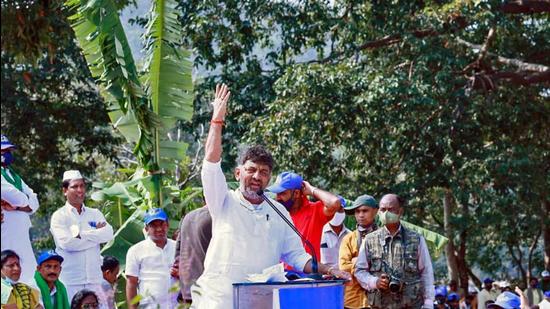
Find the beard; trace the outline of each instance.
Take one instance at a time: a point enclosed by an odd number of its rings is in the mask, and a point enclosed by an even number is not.
[[[241,184],[240,186],[240,190],[244,198],[250,201],[263,201],[263,199],[259,194],[258,196],[257,192]]]

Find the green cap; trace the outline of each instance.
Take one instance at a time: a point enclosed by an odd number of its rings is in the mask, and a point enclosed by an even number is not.
[[[360,207],[361,206],[366,206],[377,209],[379,208],[377,201],[370,195],[365,194],[358,197],[356,199],[350,206],[344,207],[346,214],[350,215],[354,214],[356,208]]]

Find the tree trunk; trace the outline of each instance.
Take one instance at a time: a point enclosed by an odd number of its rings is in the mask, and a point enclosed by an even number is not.
[[[448,274],[448,278],[451,280],[455,280],[458,282],[459,273],[458,264],[455,252],[455,248],[453,238],[453,229],[450,223],[454,203],[453,198],[454,198],[450,189],[446,187],[445,194],[443,199],[444,213],[444,227],[445,235],[449,240],[447,244],[445,249],[447,262]]]
[[[466,227],[460,232],[459,237],[460,244],[459,249],[457,253],[457,259],[459,274],[459,292],[461,296],[466,296],[468,293],[468,279],[469,281],[468,270],[469,268],[467,264],[466,258],[467,236],[467,229]],[[468,204],[461,204],[461,210],[463,218],[468,218],[469,214]]]
[[[538,244],[540,236],[542,231],[539,229],[529,248],[528,260],[527,277],[527,282],[525,282],[526,286],[529,286],[529,280],[534,277],[532,271],[532,262],[533,256]],[[544,221],[544,218],[541,220]],[[544,223],[545,222],[541,223],[544,224]]]
[[[550,214],[550,201],[547,200],[546,196],[543,195],[543,198],[541,203],[542,213],[543,214],[542,229],[544,237],[544,267],[546,270],[550,270],[550,226],[549,222]]]

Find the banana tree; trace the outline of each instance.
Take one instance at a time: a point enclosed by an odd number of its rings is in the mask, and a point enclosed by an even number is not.
[[[191,119],[193,98],[192,65],[189,59],[190,53],[184,49],[181,43],[182,34],[178,23],[177,2],[173,0],[155,0],[152,5],[143,39],[146,53],[146,60],[143,69],[138,70],[116,8],[114,0],[70,0],[65,3],[71,11],[70,21],[88,64],[91,74],[96,80],[102,95],[108,105],[109,115],[115,128],[131,143],[135,145],[133,151],[141,167],[150,173],[154,184],[151,197],[160,208],[165,205],[161,187],[161,175],[175,169],[178,163],[186,156],[188,144],[170,139],[169,132],[175,127],[177,120],[187,121]]]

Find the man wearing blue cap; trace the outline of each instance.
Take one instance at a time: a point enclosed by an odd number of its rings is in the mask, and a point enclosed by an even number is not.
[[[175,259],[175,254],[176,242],[167,237],[168,229],[168,217],[165,210],[158,208],[148,210],[144,218],[145,228],[147,235],[146,239],[132,246],[127,252],[125,273],[127,278],[126,289],[126,297],[130,308],[165,308],[175,308],[177,293],[171,293],[170,288],[178,281],[170,275],[170,270]],[[132,304],[132,300],[139,294],[142,297],[138,303]]]
[[[38,259],[38,265],[34,277],[34,283],[32,286],[37,288],[40,292],[40,299],[45,309],[69,309],[70,307],[67,291],[65,285],[58,279],[62,269],[61,264],[64,259],[52,250],[42,252]]]
[[[483,281],[483,289],[479,292],[477,296],[478,300],[478,304],[481,308],[485,308],[487,300],[488,301],[493,301],[497,298],[498,292],[496,292],[493,288],[493,283],[494,281],[490,278],[485,278]]]
[[[289,212],[293,222],[296,227],[306,239],[310,241],[316,251],[312,253],[309,247],[305,246],[306,252],[313,254],[318,258],[320,257],[320,248],[323,226],[332,219],[335,214],[342,209],[340,200],[336,195],[313,186],[296,173],[287,171],[280,174],[276,179],[275,183],[266,189],[276,194],[276,200],[284,206]],[[317,202],[312,202],[307,198],[311,195]]]
[[[324,225],[322,232],[320,250],[321,255],[320,259],[321,263],[331,266],[338,267],[338,259],[340,246],[345,236],[351,232],[344,224],[346,214],[342,208],[340,211],[335,213],[332,219]],[[342,207],[346,206],[346,200],[341,196],[337,196],[340,200]]]
[[[239,188],[230,191],[221,166],[222,142],[222,132],[230,93],[227,85],[217,85],[213,105],[213,114],[205,146],[205,156],[202,167],[201,176],[205,200],[212,219],[212,236],[205,259],[203,273],[191,289],[193,308],[202,309],[223,309],[233,306],[233,283],[245,282],[247,275],[261,273],[265,269],[278,263],[282,260],[295,269],[309,273],[313,271],[311,255],[306,253],[299,237],[267,203],[260,191],[265,189],[270,181],[274,163],[273,156],[263,147],[258,145],[245,148],[239,154],[234,174],[239,183]],[[349,278],[348,274],[319,263],[319,273]],[[290,216],[278,202],[272,201],[275,207],[290,221]]]
[[[14,170],[11,165],[13,161],[13,151],[16,146],[11,143],[5,135],[1,135],[1,206],[3,219],[1,229],[1,250],[5,250],[9,249],[14,251],[20,256],[22,269],[21,281],[30,284],[32,281],[34,271],[36,268],[36,261],[30,240],[29,231],[31,224],[30,215],[37,211],[39,207],[37,196],[33,191],[21,178]]]

